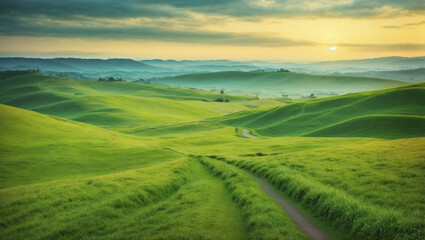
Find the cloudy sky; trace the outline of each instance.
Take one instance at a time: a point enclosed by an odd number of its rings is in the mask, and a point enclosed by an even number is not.
[[[70,57],[104,58],[117,57],[140,59],[160,58],[165,59],[210,59],[310,61],[366,58],[386,56],[425,56],[425,3],[419,0],[9,0],[0,0],[0,56],[53,57],[63,56]]]

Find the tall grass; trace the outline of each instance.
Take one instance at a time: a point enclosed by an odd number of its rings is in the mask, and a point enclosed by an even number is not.
[[[127,226],[136,223],[133,214],[148,206],[165,199],[178,190],[186,181],[189,173],[187,160],[178,160],[173,162],[160,164],[142,169],[90,178],[71,180],[64,180],[39,184],[27,185],[0,190],[0,239],[84,239],[111,236],[118,232],[130,230],[135,231],[134,226]]]
[[[414,239],[423,239],[425,232],[425,220],[416,216],[406,216],[401,212],[391,209],[366,203],[355,198],[345,192],[306,178],[296,172],[278,165],[279,164],[258,163],[246,161],[235,161],[227,160],[227,162],[248,170],[257,175],[266,179],[290,198],[319,218],[331,223],[334,227],[348,234],[354,239]]]
[[[201,157],[199,157],[201,161],[210,171],[210,172],[224,180],[226,186],[234,199],[242,209],[244,215],[247,220],[250,239],[261,240],[298,239],[307,239],[294,224],[287,214],[268,196],[263,191],[255,180],[246,173],[237,168],[222,162]]]

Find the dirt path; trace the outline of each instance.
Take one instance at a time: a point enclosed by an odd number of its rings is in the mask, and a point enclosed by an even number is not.
[[[282,198],[266,181],[248,172],[250,175],[256,179],[262,189],[269,195],[281,206],[284,211],[288,213],[288,214],[294,222],[309,239],[314,240],[327,240],[331,238],[310,221],[301,213],[293,206],[287,201]]]
[[[242,135],[245,137],[255,139],[259,137],[254,136],[248,133],[250,132],[246,129],[243,129]]]
[[[246,172],[250,175],[257,180],[260,187],[280,205],[283,210],[290,216],[293,221],[308,238],[312,240],[330,240],[329,236],[315,225],[309,220],[290,203],[280,196],[277,191],[272,188],[266,181],[258,177],[247,171]],[[185,154],[169,148],[155,147],[148,144],[147,147],[150,148],[160,149],[177,153],[183,156],[187,156]],[[259,138],[249,134],[247,129],[244,129],[242,135],[249,138]]]
[[[298,115],[302,114],[304,112],[306,105],[307,104],[304,104],[302,109],[299,113]]]

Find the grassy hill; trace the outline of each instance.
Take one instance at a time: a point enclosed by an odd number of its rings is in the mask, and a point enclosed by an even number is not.
[[[265,136],[299,136],[307,134],[309,136],[340,136],[363,137],[380,137],[389,138],[402,137],[425,136],[425,128],[423,118],[415,116],[425,116],[423,105],[425,101],[425,84],[421,83],[383,90],[351,94],[331,98],[317,99],[270,109],[252,110],[244,111],[226,116],[215,120],[230,125],[250,128]],[[374,115],[386,115],[381,117]]]
[[[101,59],[92,59],[70,58],[55,58],[51,59],[35,58],[9,57],[7,58],[0,58],[0,66],[10,70],[39,69],[43,71],[53,71],[76,72],[90,72],[113,71],[145,71],[162,70],[155,67],[136,61],[129,59],[109,59],[105,60]]]
[[[393,79],[397,80],[404,81],[411,83],[417,83],[425,81],[425,68],[418,68],[416,69],[411,69],[392,71],[375,71],[359,72],[343,73],[343,75],[356,76],[372,77],[381,78]]]
[[[107,82],[75,80],[22,71],[15,72],[0,72],[0,102],[9,105],[32,110],[43,113],[67,118],[104,127],[124,128],[133,127],[150,127],[163,124],[171,124],[204,119],[249,108],[233,102],[249,100],[253,98],[241,96],[232,96],[215,92],[185,89],[177,89],[155,84],[146,84],[123,82]],[[219,98],[228,99],[230,103],[213,102]]]
[[[131,169],[173,160],[180,157],[178,154],[164,150],[148,148],[147,143],[136,138],[82,123],[56,117],[48,116],[34,112],[0,104],[0,144],[0,149],[2,153],[0,160],[0,188],[56,180],[100,175]]]
[[[27,72],[2,72],[0,76],[0,103],[0,119],[0,239],[241,239],[307,239],[299,228],[251,174],[266,180],[275,193],[297,208],[334,239],[423,239],[425,226],[423,219],[425,208],[423,199],[425,132],[424,122],[425,83],[293,103],[289,99],[259,100],[243,96],[233,96],[211,91],[172,88],[160,85],[122,82],[81,81]],[[270,137],[253,139],[241,136],[242,127]],[[218,98],[230,99],[230,103],[212,101]]]
[[[369,115],[367,116],[355,118],[332,125],[312,132],[304,135],[304,136],[335,137],[371,137],[391,139],[410,137],[421,137],[425,136],[425,117],[414,116],[390,115]]]
[[[276,238],[280,236],[291,236],[291,239],[306,239],[303,235],[274,201],[265,195],[261,195],[261,190],[254,180],[238,184],[238,189],[243,190],[231,195],[224,182],[212,174],[196,160],[188,158],[179,153],[153,146],[148,147],[148,140],[126,135],[94,126],[0,104],[0,173],[1,179],[0,192],[1,238],[10,239],[207,239],[254,239],[266,235]],[[238,176],[250,179],[249,175],[236,169]],[[244,207],[242,200],[255,205],[255,211],[250,207]],[[233,199],[242,199],[239,203]],[[265,223],[268,227],[262,228]]]
[[[331,92],[342,92],[340,93],[367,91],[399,86],[405,84],[405,82],[393,80],[374,78],[360,77],[338,76],[315,75],[289,72],[220,72],[216,73],[207,73],[183,75],[174,77],[170,77],[156,80],[156,82],[172,86],[191,87],[206,89],[206,88],[257,92],[264,91],[274,93],[299,94]]]

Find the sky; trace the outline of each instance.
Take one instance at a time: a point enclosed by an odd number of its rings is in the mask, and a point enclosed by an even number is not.
[[[389,56],[404,56],[408,57],[425,55],[425,2],[418,0],[59,0],[0,0],[0,56],[43,57],[123,58],[142,59],[217,59],[298,61],[302,62],[315,61],[370,58]]]

